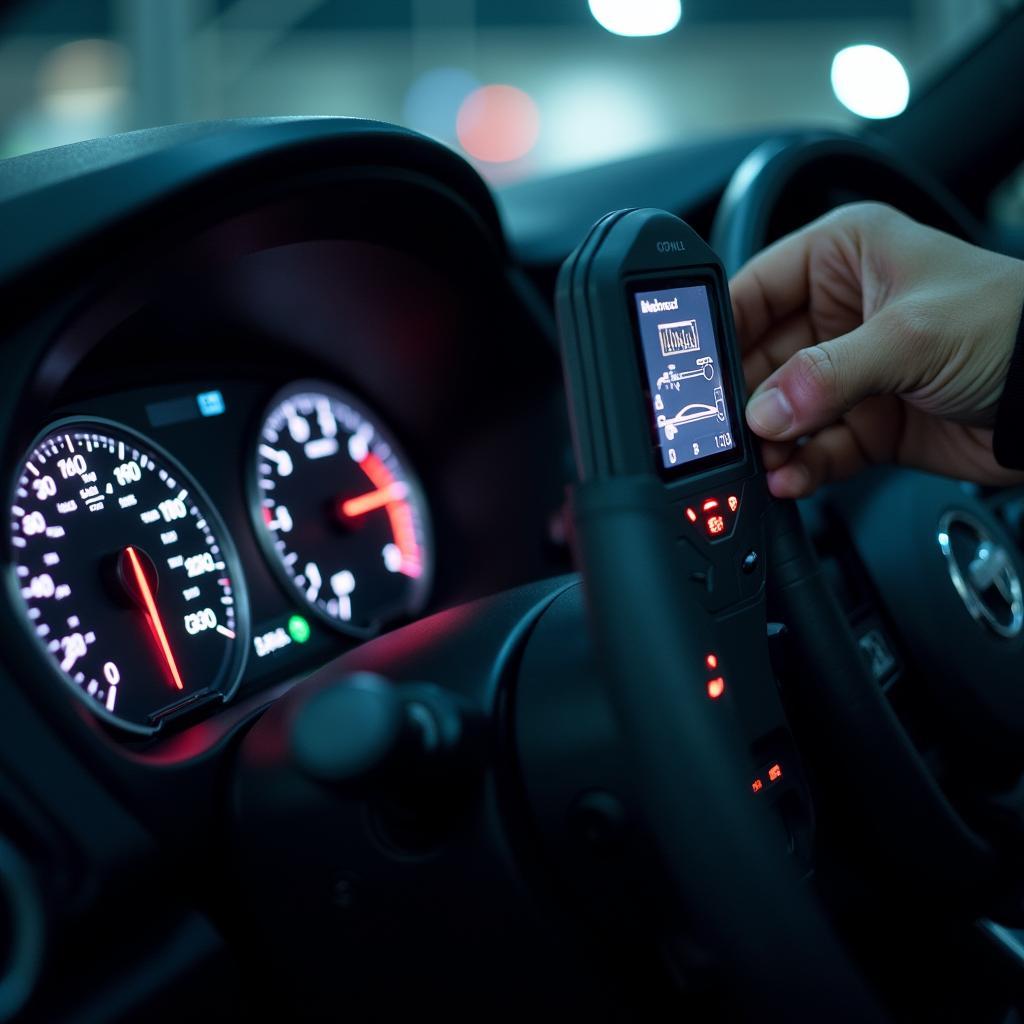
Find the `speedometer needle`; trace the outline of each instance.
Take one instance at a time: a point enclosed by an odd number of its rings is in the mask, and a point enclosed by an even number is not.
[[[391,503],[403,500],[408,496],[408,486],[403,481],[395,481],[385,486],[339,503],[340,511],[345,518],[355,518]]]
[[[137,553],[133,547],[129,546],[124,549],[131,566],[135,581],[144,604],[149,623],[163,655],[175,686],[178,690],[183,690],[183,683],[178,669],[150,586]]]

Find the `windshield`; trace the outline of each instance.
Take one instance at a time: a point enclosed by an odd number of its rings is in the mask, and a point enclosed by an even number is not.
[[[1004,5],[998,0],[683,0],[264,0],[0,0],[0,154],[10,155],[136,128],[209,118],[303,114],[352,115],[396,122],[437,137],[469,157],[492,182],[501,183],[593,164],[710,136],[788,125],[844,126],[865,118],[897,116],[926,76],[987,28]]]

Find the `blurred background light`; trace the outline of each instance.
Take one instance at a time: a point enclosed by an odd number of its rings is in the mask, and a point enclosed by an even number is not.
[[[601,26],[613,34],[633,37],[661,35],[674,29],[682,17],[682,0],[588,0],[590,11]]]
[[[467,153],[478,160],[490,163],[505,163],[523,158],[534,146],[539,136],[540,120],[537,106],[527,93],[511,85],[491,84],[479,88],[466,97],[458,112],[456,123],[458,140]]]
[[[107,135],[123,129],[130,101],[131,61],[124,46],[113,40],[101,38],[82,38],[53,46],[42,53],[34,83],[34,94],[10,122],[7,136],[0,147],[0,153],[50,147]]]
[[[835,95],[844,106],[861,117],[876,119],[892,118],[903,112],[909,102],[910,88],[907,72],[898,58],[889,51],[879,46],[863,44],[846,47],[835,55],[831,68],[831,84]]]
[[[679,0],[379,0],[371,4],[338,0],[0,0],[0,156],[136,128],[211,118],[296,114],[351,115],[405,124],[474,157],[477,168],[498,189],[539,176],[712,139],[770,132],[783,128],[848,130],[861,117],[898,110],[874,63],[855,72],[849,93],[842,61],[835,66],[835,92],[826,74],[836,54],[850,43],[869,41],[899,56],[916,91],[996,22],[1010,0]],[[529,99],[511,104],[514,131],[507,140],[473,113],[501,95],[486,93],[467,101],[483,83],[513,83]],[[672,29],[685,27],[645,42],[613,33]],[[858,97],[863,88],[883,94],[885,105]],[[680,166],[680,174],[700,174],[700,168]],[[464,141],[456,128],[461,109]]]
[[[540,98],[545,117],[545,134],[536,154],[552,167],[573,167],[623,157],[635,152],[656,148],[662,136],[662,106],[644,82],[622,70],[603,66],[589,66],[566,71],[546,87]]]
[[[402,110],[402,123],[416,130],[448,143],[456,142],[456,120],[464,100],[480,86],[479,81],[467,70],[456,67],[437,67],[420,74],[411,84],[406,94]]]

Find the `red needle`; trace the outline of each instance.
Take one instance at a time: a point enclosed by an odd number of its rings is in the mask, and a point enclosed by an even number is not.
[[[125,550],[131,564],[135,579],[144,602],[148,619],[151,627],[163,654],[175,685],[177,689],[183,690],[183,683],[172,652],[149,584],[137,554],[132,547],[128,546]]]
[[[407,494],[407,486],[400,481],[395,481],[381,488],[346,500],[339,504],[343,517],[354,518],[396,501],[403,500]]]

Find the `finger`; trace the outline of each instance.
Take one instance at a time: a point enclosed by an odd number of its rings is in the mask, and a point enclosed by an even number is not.
[[[808,305],[810,288],[809,257],[814,231],[812,225],[782,239],[761,252],[744,265],[730,283],[734,319],[743,351],[755,346],[772,326]]]
[[[818,340],[809,316],[805,311],[793,315],[768,330],[757,345],[747,351],[743,358],[744,375],[748,393],[752,392],[793,355],[802,348],[812,345]]]
[[[845,423],[839,423],[824,429],[793,451],[792,456],[785,464],[769,472],[767,477],[770,490],[776,497],[791,498],[806,497],[824,484],[850,476],[862,470],[869,462],[851,427]]]
[[[816,431],[841,418],[843,414],[869,395],[894,393],[899,390],[902,368],[893,357],[892,345],[886,332],[884,316],[879,316],[841,337],[799,350],[761,384],[747,405],[746,418],[752,430],[764,439],[780,441],[793,440]]]
[[[795,499],[804,497],[813,492],[807,467],[797,461],[785,465],[776,470],[767,473],[766,478],[770,492],[777,498],[788,499]]]
[[[780,467],[790,460],[797,446],[794,442],[783,443],[769,442],[762,442],[761,447],[762,462],[766,471],[771,471]]]

